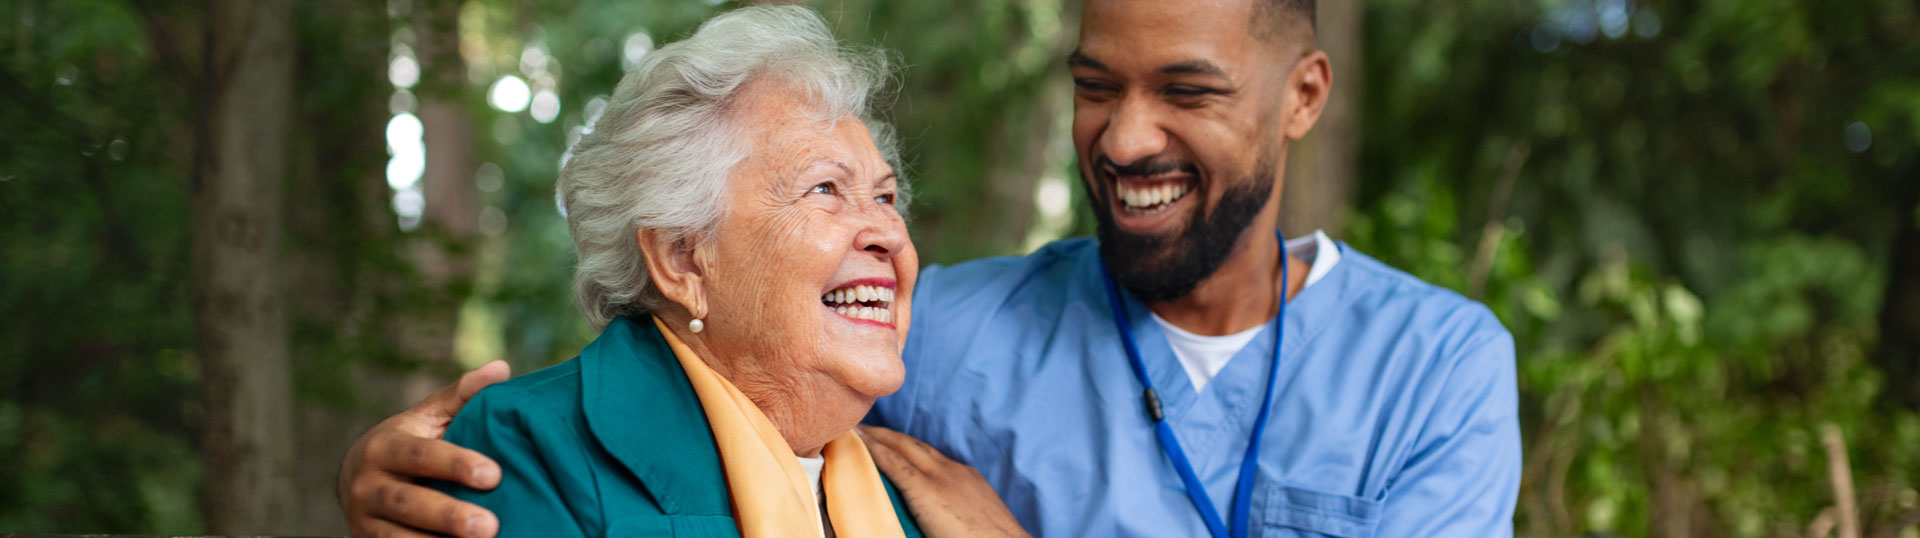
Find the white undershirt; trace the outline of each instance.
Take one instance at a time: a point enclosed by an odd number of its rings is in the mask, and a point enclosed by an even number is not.
[[[1199,335],[1185,330],[1150,312],[1151,317],[1162,329],[1170,346],[1192,382],[1196,393],[1201,392],[1210,381],[1228,362],[1266,327],[1265,323],[1237,333],[1218,336]],[[1286,240],[1285,247],[1290,255],[1310,261],[1311,267],[1301,290],[1323,278],[1340,260],[1340,250],[1323,231],[1317,230],[1310,236]]]
[[[822,525],[826,538],[834,538],[835,534],[828,518],[823,498],[822,473],[824,466],[824,455],[810,457],[796,457],[808,477],[816,506],[820,513]]]

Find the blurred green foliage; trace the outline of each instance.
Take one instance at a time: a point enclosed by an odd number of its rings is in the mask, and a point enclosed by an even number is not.
[[[193,498],[200,473],[192,426],[197,377],[191,351],[194,333],[188,302],[188,202],[180,174],[166,162],[174,157],[169,121],[187,113],[180,96],[146,86],[160,75],[161,67],[141,57],[144,45],[137,18],[125,3],[81,0],[43,9],[21,3],[0,4],[0,63],[0,216],[0,348],[0,529],[21,530],[168,528],[190,530],[198,523]]]
[[[1517,337],[1527,463],[1516,528],[1524,535],[1800,536],[1833,500],[1819,426],[1832,423],[1844,432],[1868,529],[1920,508],[1920,417],[1899,398],[1920,384],[1875,358],[1890,290],[1909,275],[1894,270],[1900,236],[1920,226],[1920,18],[1911,1],[1700,0],[1638,3],[1627,0],[1372,0],[1366,4],[1359,95],[1362,138],[1360,175],[1342,239],[1391,264],[1488,302]],[[197,380],[189,293],[188,121],[196,100],[154,50],[156,22],[182,16],[178,6],[115,0],[25,0],[0,8],[0,269],[0,445],[0,530],[191,533],[198,531]],[[906,172],[917,184],[913,232],[923,260],[935,264],[1023,251],[1036,239],[1090,230],[1077,186],[1064,224],[1037,214],[1035,192],[1043,177],[1074,179],[1064,124],[1068,103],[1061,59],[1075,40],[1076,2],[986,0],[958,3],[847,0],[817,3],[847,42],[891,49],[903,68],[890,114],[902,137]],[[628,47],[670,43],[725,6],[685,1],[531,3],[471,0],[459,11],[471,85],[450,95],[469,110],[481,168],[498,167],[500,182],[481,196],[508,224],[472,247],[478,266],[460,311],[462,360],[509,358],[521,372],[568,358],[592,336],[569,300],[571,246],[551,188],[567,144],[620,77]],[[379,129],[392,91],[381,56],[338,44],[400,50],[417,0],[302,9],[300,130],[305,159],[339,161],[292,202],[343,223],[396,221],[384,198],[355,198],[353,185],[380,172]],[[326,233],[327,223],[294,218],[287,249],[318,253],[344,289],[380,288],[380,308],[407,309],[417,274],[399,253],[408,235],[389,225],[364,235]],[[349,366],[414,364],[390,347],[316,317],[295,322],[301,404],[332,409],[365,406]],[[551,123],[490,108],[484,92],[501,75],[527,76],[527,50],[539,50],[562,107]]]
[[[1920,417],[1882,398],[1890,380],[1870,362],[1890,279],[1895,248],[1920,186],[1920,16],[1911,2],[1690,1],[1567,0],[1531,2],[1378,0],[1367,11],[1361,194],[1348,236],[1355,246],[1438,284],[1463,289],[1484,278],[1483,298],[1518,339],[1528,462],[1516,527],[1523,535],[1598,532],[1660,536],[1800,536],[1833,497],[1818,428],[1830,422],[1845,432],[1867,530],[1914,510],[1920,474]],[[1484,240],[1498,247],[1482,267],[1473,262]],[[1910,377],[1892,389],[1913,391]]]

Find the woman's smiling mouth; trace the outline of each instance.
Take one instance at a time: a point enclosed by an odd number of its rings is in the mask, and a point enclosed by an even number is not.
[[[884,279],[861,279],[844,284],[822,296],[822,303],[840,316],[859,322],[872,323],[891,328],[894,315],[892,308],[894,297],[894,282]]]

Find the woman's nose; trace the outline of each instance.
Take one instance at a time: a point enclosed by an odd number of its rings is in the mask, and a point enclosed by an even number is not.
[[[906,248],[908,234],[903,221],[891,206],[876,203],[866,210],[859,212],[859,218],[863,220],[864,225],[862,230],[856,237],[856,248],[866,252],[872,253],[882,261],[888,260]]]

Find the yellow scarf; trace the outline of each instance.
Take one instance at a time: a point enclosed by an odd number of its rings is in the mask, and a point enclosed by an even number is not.
[[[811,485],[789,444],[755,404],[693,352],[657,318],[653,319],[687,374],[707,416],[724,467],[738,525],[744,538],[768,538],[792,536],[802,532],[824,537]],[[838,538],[899,538],[905,535],[870,454],[855,431],[851,430],[825,445],[822,481],[828,517]]]

